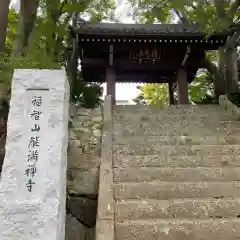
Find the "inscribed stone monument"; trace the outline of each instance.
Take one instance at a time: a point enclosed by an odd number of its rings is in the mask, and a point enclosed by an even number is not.
[[[65,211],[66,189],[67,154],[68,134],[69,88],[66,76],[65,71],[61,70],[15,70],[12,83],[12,95],[8,120],[6,150],[1,179],[0,180],[0,240],[64,240],[65,234]]]

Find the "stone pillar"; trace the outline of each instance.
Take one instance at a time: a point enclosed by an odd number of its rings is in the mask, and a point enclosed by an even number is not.
[[[168,83],[169,89],[169,105],[173,105],[174,103],[174,96],[173,87],[173,83],[171,82]]]
[[[12,96],[8,121],[6,151],[0,184],[0,239],[49,240],[65,240],[65,213],[67,156],[68,134],[69,87],[65,72],[64,70],[15,70],[12,83]]]
[[[112,104],[115,105],[116,103],[116,78],[114,68],[113,66],[109,66],[108,68],[107,66],[106,73],[107,90],[107,95],[111,95],[112,97]]]
[[[178,94],[178,103],[181,104],[189,104],[188,88],[187,75],[186,70],[184,68],[180,68],[177,73],[177,78]]]

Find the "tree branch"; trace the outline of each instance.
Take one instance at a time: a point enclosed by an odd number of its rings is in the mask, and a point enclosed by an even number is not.
[[[240,30],[239,30],[235,32],[232,36],[228,37],[228,39],[224,47],[224,49],[234,48],[237,47],[237,41],[240,36]]]
[[[184,14],[179,12],[178,10],[174,9],[174,10],[176,14],[180,20],[182,24],[188,24],[189,23],[188,19],[184,16]]]
[[[229,11],[229,14],[227,15],[231,16],[231,19],[233,19],[235,14],[238,9],[240,5],[240,0],[235,0],[235,1]]]
[[[224,19],[227,18],[226,12],[225,9],[225,1],[223,0],[214,0],[214,4],[216,9],[217,15],[220,19]]]
[[[224,89],[222,85],[224,82],[224,81],[221,75],[217,66],[212,62],[209,59],[205,58],[199,62],[199,67],[206,68],[210,73],[213,77],[215,92],[215,94],[217,98],[217,100],[220,95],[224,94]]]

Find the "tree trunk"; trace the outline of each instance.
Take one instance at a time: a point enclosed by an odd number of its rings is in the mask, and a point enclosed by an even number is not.
[[[220,47],[218,51],[218,60],[219,72],[221,76],[221,81],[219,80],[217,84],[220,86],[217,88],[221,89],[222,92],[226,93],[226,58],[225,51],[224,47]]]
[[[10,0],[0,0],[0,52],[3,52],[5,48],[6,35],[7,31],[8,21],[8,16]]]
[[[235,93],[238,92],[238,73],[237,54],[237,49],[235,48],[228,48],[226,51],[226,84],[226,90],[227,94]]]
[[[28,45],[28,40],[34,28],[37,14],[37,10],[39,5],[39,0],[30,0],[32,1],[26,0],[21,0],[20,11],[20,15],[18,28],[18,32],[14,45],[13,52],[13,56],[24,56],[26,52]]]
[[[216,100],[218,100],[219,96],[225,94],[224,81],[218,68],[216,65],[207,59],[206,58],[200,62],[200,66],[207,69],[213,77],[214,83],[215,92]]]

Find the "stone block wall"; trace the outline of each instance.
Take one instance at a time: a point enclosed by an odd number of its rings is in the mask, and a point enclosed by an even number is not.
[[[66,233],[66,240],[94,240],[97,208],[98,191],[100,158],[101,150],[102,126],[102,108],[92,109],[86,109],[72,105],[70,109],[69,136],[68,159],[68,184],[67,189],[68,193],[67,206]]]

